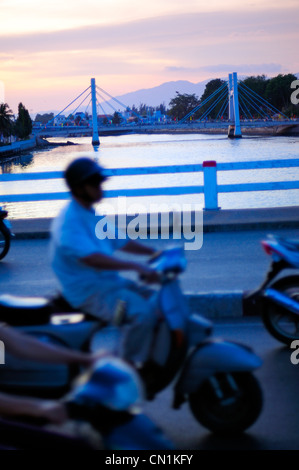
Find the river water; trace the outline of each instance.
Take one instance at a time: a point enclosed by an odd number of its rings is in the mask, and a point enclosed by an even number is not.
[[[116,168],[188,164],[200,164],[206,160],[215,160],[219,162],[235,162],[299,158],[299,137],[249,137],[245,136],[241,139],[229,139],[224,135],[190,134],[149,134],[129,134],[129,135],[101,137],[101,144],[96,150],[91,146],[91,137],[69,138],[53,138],[48,141],[61,142],[69,140],[79,145],[62,146],[49,149],[36,151],[1,162],[1,173],[13,173],[55,171],[63,170],[69,161],[83,155],[94,156],[106,168]],[[224,209],[260,208],[299,205],[299,190],[289,190],[285,191],[268,191],[219,194],[219,206]],[[203,183],[202,172],[163,175],[129,176],[116,176],[109,179],[106,184],[106,189],[172,186],[199,185]],[[282,168],[284,169],[228,171],[218,173],[218,183],[237,183],[299,180],[299,168]],[[54,202],[24,202],[5,204],[11,218],[23,218],[54,217],[66,201],[56,201]],[[130,198],[128,212],[134,212],[131,204],[138,204],[150,211],[153,204],[167,204],[170,210],[175,209],[178,203],[203,208],[203,194],[194,195]],[[65,187],[63,180],[47,180],[49,181],[5,182],[0,184],[1,194],[63,191]],[[109,203],[118,211],[120,202],[116,199],[108,199]]]

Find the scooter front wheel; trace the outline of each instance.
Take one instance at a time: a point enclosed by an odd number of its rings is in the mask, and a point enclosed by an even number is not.
[[[241,433],[251,426],[257,419],[260,414],[263,403],[263,397],[261,388],[256,378],[249,372],[240,372],[236,373],[220,373],[211,377],[204,382],[197,391],[189,395],[189,404],[192,412],[199,423],[214,433],[232,434]]]
[[[8,252],[10,247],[11,236],[10,232],[5,226],[3,222],[1,220],[0,225],[0,260],[4,258]]]

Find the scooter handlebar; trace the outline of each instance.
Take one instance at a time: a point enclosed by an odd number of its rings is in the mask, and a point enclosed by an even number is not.
[[[166,278],[169,279],[173,278],[184,271],[186,267],[186,259],[184,255],[183,249],[180,247],[172,247],[162,251],[157,255],[153,256],[149,261],[149,266],[159,273],[162,281]]]

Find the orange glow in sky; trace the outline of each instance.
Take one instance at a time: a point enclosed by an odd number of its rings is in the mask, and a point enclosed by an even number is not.
[[[18,103],[22,102],[32,113],[54,110],[59,111],[88,86],[91,77],[95,77],[98,85],[114,96],[119,96],[128,92],[159,85],[166,81],[187,80],[195,83],[208,79],[227,76],[229,72],[236,71],[241,75],[263,75],[272,76],[282,73],[299,73],[299,61],[296,47],[299,42],[299,4],[297,0],[259,0],[226,0],[212,0],[208,2],[200,0],[152,0],[148,3],[135,0],[85,0],[81,2],[73,0],[42,2],[35,0],[0,0],[0,16],[1,20],[0,37],[0,100],[4,99],[16,113]]]

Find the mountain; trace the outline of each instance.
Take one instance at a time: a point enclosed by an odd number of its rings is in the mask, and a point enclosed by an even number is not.
[[[196,83],[184,80],[166,82],[156,87],[146,89],[142,89],[132,92],[115,97],[120,103],[131,108],[134,104],[137,108],[141,104],[155,107],[163,104],[168,108],[169,103],[175,96],[177,91],[181,94],[194,94],[199,98],[201,97],[205,89],[207,83],[213,79],[212,78]],[[107,100],[107,103],[111,103],[111,105],[118,109],[118,106],[114,100]],[[238,78],[242,80],[246,78],[246,75],[238,75]],[[227,77],[222,77],[223,80],[227,80]],[[299,78],[299,74],[294,74],[298,78]]]
[[[195,94],[199,99],[204,91],[206,84],[211,80],[206,80],[195,84],[191,82],[183,80],[167,82],[155,87],[147,89],[142,89],[119,96],[115,97],[120,103],[131,108],[134,104],[137,108],[141,104],[155,107],[164,104],[167,108],[172,98],[174,98],[177,91],[181,94]],[[107,101],[115,107],[115,101],[112,100]]]

